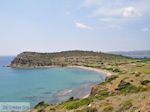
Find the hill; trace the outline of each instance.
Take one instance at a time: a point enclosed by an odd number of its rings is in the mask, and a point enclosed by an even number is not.
[[[100,65],[111,64],[111,62],[116,61],[125,61],[129,58],[118,55],[102,53],[101,52],[83,51],[62,51],[64,52],[48,53],[44,53],[28,52],[24,52],[20,54],[11,62],[10,67],[38,67],[62,66],[72,65],[87,66],[85,65],[90,66],[94,64],[95,65]]]

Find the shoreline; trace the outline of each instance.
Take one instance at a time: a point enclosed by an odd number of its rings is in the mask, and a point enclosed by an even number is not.
[[[111,76],[112,75],[110,71],[109,73],[109,71],[96,68],[89,67],[81,66],[70,66],[72,65],[68,66],[60,66],[56,65],[48,66],[15,66],[9,65],[6,67],[17,68],[54,68],[61,67],[59,68],[64,67],[73,68],[77,68],[87,70],[94,71],[99,73],[103,73],[106,74],[106,78],[108,76]]]
[[[66,67],[73,68],[77,68],[87,70],[94,71],[98,73],[102,73],[106,74],[105,81],[113,74],[108,71],[100,69],[90,67],[78,66],[68,66]],[[90,93],[86,95],[81,98],[86,98],[90,96]],[[91,89],[92,91],[92,88]]]
[[[105,76],[108,77],[112,75],[109,71],[104,70],[90,67],[78,66],[68,66],[66,67],[73,68],[77,68],[87,70],[94,71],[99,73],[103,73],[107,75]]]

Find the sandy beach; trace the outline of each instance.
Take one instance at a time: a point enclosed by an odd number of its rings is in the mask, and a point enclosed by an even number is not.
[[[94,71],[99,73],[103,73],[106,74],[107,77],[113,75],[111,73],[105,70],[103,70],[95,68],[88,67],[80,66],[68,66],[66,67],[76,68],[88,70]]]

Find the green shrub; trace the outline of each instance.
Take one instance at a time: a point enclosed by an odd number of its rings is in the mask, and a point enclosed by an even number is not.
[[[141,81],[142,86],[143,85],[148,85],[146,84],[150,83],[150,81],[148,80],[143,80],[145,81]]]
[[[103,90],[100,90],[98,94],[99,95],[104,97],[108,97],[109,95],[108,89],[107,88]]]
[[[135,112],[135,110],[139,109],[139,107],[133,107],[131,110],[131,112]]]
[[[121,104],[121,105],[123,109],[123,110],[127,110],[131,108],[132,106],[132,102],[131,101],[133,100],[128,100],[122,103]]]
[[[124,82],[126,81],[121,80],[118,86],[119,87],[115,89],[120,91],[127,88],[131,85],[129,82]]]
[[[128,82],[123,82],[125,81],[121,80],[118,86],[119,87],[114,90],[120,91],[121,95],[122,94],[134,93],[142,91],[147,91],[148,89],[149,88],[145,88],[141,86],[138,87],[133,85]]]
[[[117,73],[118,72],[122,72],[120,70],[116,68],[117,69],[115,69],[112,71]]]
[[[111,106],[109,106],[105,108],[102,110],[105,112],[111,112],[115,109]]]
[[[67,104],[66,109],[72,110],[70,109],[76,109],[80,107],[81,106],[90,104],[90,103],[94,101],[90,98],[85,98],[80,100],[74,101],[72,101]]]
[[[69,100],[72,101],[74,100],[74,97],[70,97]]]
[[[51,111],[55,111],[57,109],[53,108],[50,108]]]
[[[97,85],[105,85],[106,83],[107,82],[102,82]]]
[[[130,80],[130,82],[133,82],[133,80]]]
[[[113,68],[106,68],[106,70],[113,71]]]
[[[98,112],[96,108],[92,108],[88,107],[87,109],[86,107],[86,112]]]
[[[107,82],[111,82],[111,81],[116,79],[117,78],[119,77],[117,75],[113,75],[109,77],[107,81]]]
[[[142,74],[140,72],[135,75],[137,77],[138,77]]]
[[[49,105],[44,103],[44,101],[39,102],[37,105],[36,104],[34,108],[35,108],[43,106],[49,106]]]

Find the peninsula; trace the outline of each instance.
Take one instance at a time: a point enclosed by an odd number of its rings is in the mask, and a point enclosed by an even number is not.
[[[140,112],[149,112],[150,110],[150,58],[144,59],[139,59],[127,57],[119,55],[103,53],[102,52],[84,51],[62,51],[64,52],[50,53],[24,52],[20,54],[11,62],[10,67],[22,68],[26,68],[57,67],[68,67],[68,66],[84,68],[84,67],[88,67],[100,70],[104,70],[109,72],[113,75],[107,77],[106,81],[98,84],[93,87],[91,91],[90,96],[86,98],[80,99],[72,97],[68,99],[68,100],[56,105],[46,104],[43,101],[38,103],[31,111],[36,112]]]

